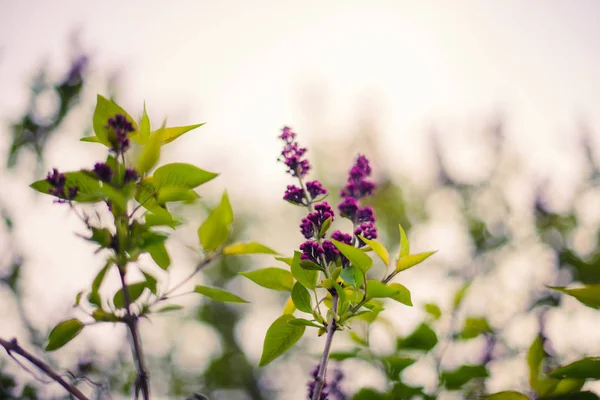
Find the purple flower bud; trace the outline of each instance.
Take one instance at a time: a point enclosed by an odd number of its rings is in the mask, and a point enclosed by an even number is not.
[[[303,236],[307,239],[311,239],[314,235],[314,225],[312,221],[307,218],[309,217],[306,217],[301,220],[300,229]],[[309,216],[311,215],[310,213]]]
[[[283,140],[287,143],[291,143],[295,137],[296,135],[295,133],[291,131],[291,128],[287,127],[282,128],[282,134],[278,137]]]
[[[359,209],[357,213],[357,222],[360,223],[367,222],[374,223],[376,220],[374,213],[373,208],[369,206],[365,206],[367,207],[361,208]]]
[[[59,187],[64,186],[66,182],[66,178],[65,174],[61,173],[55,168],[53,168],[52,172],[48,174],[46,180],[54,187]]]
[[[79,191],[79,187],[75,186],[71,187],[69,187],[67,196],[67,200],[74,200],[77,195]]]
[[[357,226],[354,232],[356,236],[360,235],[369,240],[377,238],[377,231],[373,223],[371,222],[365,222]],[[360,248],[364,245],[363,241],[359,239]]]
[[[112,150],[117,154],[125,152],[129,148],[130,144],[128,136],[130,133],[135,131],[133,124],[127,120],[126,116],[121,114],[117,114],[113,117],[109,118],[108,123],[104,128],[112,130],[115,134],[115,139],[111,140],[112,144]]]
[[[319,195],[323,195],[327,194],[327,190],[321,185],[321,183],[317,180],[313,181],[310,181],[306,183],[306,187],[308,192],[313,200],[319,196]]]
[[[320,259],[323,254],[323,250],[317,242],[313,241],[306,241],[300,245],[300,250],[302,251],[301,260],[309,260],[315,263],[320,265]]]
[[[327,240],[325,240],[322,244],[323,251],[324,253],[325,259],[328,264],[334,262],[339,254],[340,254],[339,251],[331,241]]]
[[[124,177],[124,182],[125,184],[136,181],[140,178],[136,170],[132,168],[128,168],[125,170]]]
[[[309,239],[316,235],[314,233],[318,233],[325,222],[329,217],[333,221],[334,217],[334,213],[332,209],[327,202],[323,202],[318,204],[314,206],[315,212],[310,213],[304,218],[302,220],[300,227],[302,233],[306,239]]]
[[[104,163],[96,163],[94,166],[94,172],[98,177],[101,180],[105,182],[110,182],[112,178],[113,174],[113,172],[110,166]]]
[[[296,135],[292,132],[290,128],[284,127],[280,138],[284,140],[286,144],[282,152],[279,161],[283,161],[288,168],[288,173],[295,177],[302,177],[307,174],[311,167],[308,161],[302,158],[308,149],[299,147],[298,143],[293,141]]]
[[[285,193],[283,198],[287,201],[297,204],[304,204],[303,201],[305,197],[305,194],[302,188],[292,185],[288,185]]]
[[[340,195],[344,197],[349,196],[358,199],[373,193],[375,186],[373,182],[366,180],[366,177],[370,176],[371,172],[371,168],[368,161],[365,156],[359,155],[354,166],[350,169],[348,181],[345,187],[341,190]]]
[[[355,198],[349,196],[344,198],[344,200],[337,206],[341,216],[353,220],[355,219],[358,208],[358,204]]]
[[[352,241],[352,236],[348,234],[345,234],[338,230],[337,230],[332,233],[331,238],[338,241],[346,244],[351,245]]]

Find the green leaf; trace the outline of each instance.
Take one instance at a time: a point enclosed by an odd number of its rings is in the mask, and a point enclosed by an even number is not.
[[[45,349],[47,351],[52,351],[56,350],[60,348],[69,342],[77,336],[81,331],[85,327],[83,323],[77,319],[71,319],[59,323],[49,334],[48,343]]]
[[[399,256],[400,258],[409,255],[410,251],[410,245],[408,239],[404,230],[401,225],[399,225],[400,237],[400,249]]]
[[[340,252],[349,260],[351,264],[355,266],[365,274],[371,267],[373,262],[371,258],[361,250],[354,247],[338,241],[332,239],[333,243]]]
[[[86,239],[92,242],[96,243],[102,248],[107,248],[111,247],[112,243],[112,235],[110,231],[106,228],[101,229],[92,227],[92,236]]]
[[[153,133],[144,144],[143,148],[137,160],[136,165],[136,171],[142,175],[146,175],[156,164],[160,156],[161,144],[159,134]]]
[[[564,287],[548,287],[551,289],[562,292],[575,298],[585,305],[592,308],[596,309],[600,309],[600,284],[596,284],[592,285],[587,285],[582,288],[568,289]]]
[[[220,204],[211,212],[207,218],[199,228],[198,233],[199,239],[201,244],[204,249],[214,251],[226,241],[231,231],[231,225],[233,222],[233,213],[226,191],[222,197]]]
[[[291,271],[294,278],[309,290],[314,290],[318,279],[318,271],[309,270],[303,269],[300,265],[300,259],[301,253],[295,250],[291,266]]]
[[[273,267],[269,267],[248,272],[240,272],[239,274],[246,277],[259,285],[269,289],[285,291],[291,291],[294,284],[293,275],[289,271]]]
[[[493,331],[485,317],[468,317],[465,321],[465,323],[462,331],[459,335],[460,338],[465,339],[471,339],[476,337],[482,334],[488,333],[492,333]]]
[[[318,234],[319,239],[324,237],[331,226],[332,222],[332,217],[330,217],[326,219],[321,226],[321,227]]]
[[[142,270],[143,271],[141,271],[146,279],[146,286],[155,296],[157,293],[157,279],[149,273]]]
[[[144,104],[143,113],[140,124],[139,137],[141,143],[145,143],[145,142],[149,136],[151,131],[151,125],[149,117],[147,113],[146,106],[145,102]]]
[[[323,328],[323,325],[321,325],[306,319],[296,318],[294,319],[289,321],[288,323],[292,325],[299,326],[307,326],[319,328]]]
[[[600,357],[587,357],[556,369],[555,369],[547,374],[554,378],[590,379],[596,380],[600,380]]]
[[[461,305],[467,291],[470,286],[471,282],[467,282],[457,291],[454,297],[453,304],[453,310],[456,310]]]
[[[400,374],[403,370],[416,362],[416,360],[412,358],[408,357],[402,357],[391,355],[392,356],[383,357],[381,360],[384,367],[387,375],[390,380],[395,381],[400,381]]]
[[[153,177],[155,185],[158,189],[165,187],[175,187],[191,189],[195,188],[217,177],[218,174],[203,170],[193,165],[184,163],[172,163],[161,166],[154,172]]]
[[[93,317],[95,321],[104,322],[116,322],[120,320],[120,318],[113,314],[102,309],[97,309],[93,311],[92,316]]]
[[[397,293],[389,297],[392,299],[397,301],[407,306],[413,307],[412,306],[411,292],[404,286],[398,283],[391,283],[387,286],[397,291]]]
[[[98,292],[98,291],[111,264],[107,263],[97,274],[93,281],[92,286],[92,292]]]
[[[340,275],[343,280],[347,283],[354,286],[357,289],[361,287],[365,279],[365,276],[363,272],[353,265],[348,266],[350,267],[343,268]]]
[[[424,306],[425,311],[432,316],[434,320],[437,320],[441,317],[442,313],[440,308],[436,304],[430,303],[426,303]]]
[[[483,396],[483,399],[488,400],[529,400],[529,397],[526,395],[516,391],[501,391],[503,392],[499,392],[489,395]]]
[[[168,187],[163,187],[158,190],[156,197],[157,202],[162,206],[169,202],[184,202],[188,204],[192,203],[200,197],[195,191],[181,187],[167,186]]]
[[[386,248],[380,243],[375,240],[371,240],[367,239],[360,235],[359,234],[360,239],[373,249],[373,250],[379,257],[383,262],[386,267],[389,266],[389,254]]]
[[[156,264],[163,270],[167,270],[170,265],[171,260],[164,243],[158,243],[145,247],[145,249],[150,255]]]
[[[194,290],[195,292],[203,295],[212,299],[216,301],[226,302],[247,303],[249,302],[238,296],[218,288],[204,286],[197,285]]]
[[[168,226],[174,229],[177,226],[181,225],[181,222],[175,219],[169,215],[158,215],[150,213],[145,213],[145,226],[149,227],[158,226]]]
[[[297,309],[303,312],[312,313],[312,300],[310,294],[306,288],[300,283],[296,282],[293,286],[291,294],[292,301]]]
[[[435,253],[437,251],[426,252],[422,253],[403,256],[397,261],[395,272],[399,272],[411,268],[421,263],[426,259]]]
[[[349,351],[345,352],[341,351],[335,352],[330,353],[330,359],[332,360],[339,361],[343,361],[347,359],[355,358],[358,356],[358,352],[359,351],[355,350],[353,351]]]
[[[223,249],[223,254],[228,255],[233,255],[256,254],[277,254],[277,252],[259,243],[255,242],[251,242],[247,243],[238,243],[227,246]]]
[[[443,371],[440,376],[445,387],[449,390],[459,390],[461,387],[472,379],[481,378],[486,378],[490,375],[484,365],[462,365],[457,369],[450,371]]]
[[[310,260],[304,260],[300,259],[299,264],[302,269],[314,271],[323,271],[326,269],[325,268],[314,262]]]
[[[205,123],[191,125],[187,126],[165,128],[160,134],[161,144],[166,144],[172,142],[180,136],[192,130],[204,125]]]
[[[109,131],[106,127],[108,123],[109,118],[113,117],[117,114],[121,114],[125,116],[128,121],[131,122],[136,133],[139,129],[134,119],[121,107],[111,100],[107,99],[100,95],[97,95],[97,103],[93,117],[93,125],[94,131],[99,141],[109,147],[112,145],[109,136]]]
[[[403,349],[414,350],[418,350],[427,352],[437,345],[438,340],[437,335],[429,325],[422,322],[411,334],[404,338],[397,338],[397,349],[399,350]]]
[[[369,388],[362,388],[356,393],[352,399],[353,400],[386,400],[389,398],[388,397],[381,393],[376,391],[376,390]]]
[[[106,198],[106,194],[102,193],[99,180],[93,177],[86,171],[77,171],[73,172],[68,172],[64,173],[66,178],[65,191],[68,193],[69,188],[78,187],[79,189],[78,193],[74,200],[78,202],[96,202],[101,201]],[[44,194],[49,194],[49,191],[52,187],[46,179],[33,182],[30,187]]]
[[[528,351],[527,358],[530,373],[529,379],[530,385],[541,398],[551,394],[555,389],[559,382],[558,380],[551,379],[547,378],[542,375],[542,363],[546,357],[546,353],[543,347],[542,337],[541,335],[537,335]]]
[[[89,137],[84,137],[80,138],[80,141],[83,142],[98,143],[102,143],[98,137],[94,136],[87,136]]]
[[[135,194],[135,198],[137,202],[157,216],[169,220],[173,220],[173,218],[169,211],[160,205],[156,199],[157,190],[154,186],[152,177],[146,177],[141,183],[137,185]]]
[[[147,286],[147,281],[139,282],[127,285],[129,295],[129,299],[132,304],[140,297],[144,290]],[[113,298],[113,303],[116,308],[125,308],[125,301],[123,288],[120,288],[115,294]]]
[[[277,260],[282,262],[286,264],[290,267],[292,266],[293,258],[294,257],[273,257]]]
[[[184,307],[180,305],[169,305],[167,306],[160,308],[162,309],[157,310],[157,313],[163,313],[173,311],[177,311],[183,309]]]
[[[261,367],[268,364],[287,351],[301,338],[305,331],[305,326],[298,326],[288,323],[295,318],[290,315],[283,315],[274,321],[267,331],[263,345],[263,349],[259,365]]]
[[[369,300],[373,298],[390,298],[398,294],[402,288],[407,289],[400,285],[395,287],[389,286],[382,282],[375,280],[367,280],[367,285],[366,298]]]

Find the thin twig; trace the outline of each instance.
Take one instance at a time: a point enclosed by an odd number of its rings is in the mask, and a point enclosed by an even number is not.
[[[338,303],[338,295],[336,290],[331,291],[332,301],[332,307],[331,309],[333,314],[327,327],[327,333],[325,345],[317,376],[315,379],[315,385],[312,400],[320,400],[322,391],[325,384],[325,378],[333,337],[337,327],[335,317],[337,313]]]
[[[218,254],[214,254],[208,257],[207,257],[200,262],[196,267],[192,273],[180,282],[166,292],[153,303],[154,304],[160,301],[165,300],[169,297],[168,296],[184,285],[190,280],[199,272],[203,269],[214,260],[217,258]]]
[[[0,338],[0,345],[5,348],[9,356],[13,357],[12,353],[20,355],[38,368],[48,376],[65,388],[71,395],[80,400],[89,400],[79,389],[65,380],[47,364],[25,350],[20,346],[15,337],[9,341]]]

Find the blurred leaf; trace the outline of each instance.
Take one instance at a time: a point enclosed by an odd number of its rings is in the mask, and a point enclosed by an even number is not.
[[[292,266],[293,258],[294,257],[274,257],[275,259],[284,263],[291,267]]]
[[[203,286],[199,285],[195,287],[194,292],[201,294],[212,299],[212,300],[224,302],[249,303],[249,302],[238,296],[218,288]]]
[[[486,378],[490,375],[484,365],[462,365],[457,369],[450,371],[442,371],[440,377],[445,387],[449,390],[459,390],[461,387],[472,379],[479,378]]]
[[[284,306],[282,314],[285,315],[292,315],[296,310],[296,308],[291,297],[291,295],[286,302]]]
[[[553,396],[547,398],[550,400],[596,400],[600,399],[595,393],[587,391],[583,391],[585,392],[571,393],[565,395]]]
[[[99,181],[84,171],[77,171],[73,172],[68,172],[64,173],[66,178],[65,191],[68,192],[69,188],[77,187],[79,188],[78,193],[74,200],[78,202],[97,202],[102,200],[107,197],[101,190]],[[44,194],[49,194],[49,191],[52,187],[48,181],[46,179],[33,182],[30,187]]]
[[[96,292],[98,291],[111,264],[107,263],[97,274],[93,281],[92,286],[91,285],[92,292]]]
[[[528,396],[519,392],[513,391],[501,391],[503,392],[498,392],[493,394],[487,395],[483,397],[485,400],[529,400]]]
[[[312,302],[310,294],[306,288],[300,283],[296,282],[293,286],[292,290],[291,295],[292,300],[296,308],[301,311],[308,313],[312,313]]]
[[[101,229],[92,227],[92,236],[86,239],[97,244],[102,248],[107,248],[111,247],[112,243],[112,238],[113,238],[111,233],[108,229],[104,228]]]
[[[134,119],[121,107],[111,100],[107,99],[100,95],[97,95],[97,102],[93,117],[93,125],[94,131],[99,141],[109,147],[111,146],[109,138],[109,130],[106,128],[108,124],[108,120],[118,114],[124,115],[133,126],[136,133],[139,129]]]
[[[220,204],[212,211],[200,227],[198,233],[201,245],[206,250],[210,250],[214,251],[226,241],[231,231],[231,225],[233,222],[233,213],[226,191],[222,197]]]
[[[56,350],[60,348],[69,342],[77,336],[81,331],[84,327],[83,323],[77,319],[71,319],[59,323],[49,334],[48,343],[45,348],[46,351],[52,351]]]
[[[366,254],[361,250],[349,245],[340,242],[333,239],[331,240],[336,247],[350,262],[350,263],[356,267],[364,273],[371,268],[372,264],[372,259]]]
[[[259,285],[269,289],[285,291],[291,291],[294,284],[293,276],[289,271],[273,267],[269,267],[248,272],[240,272],[239,274],[246,277]]]
[[[161,144],[166,144],[172,142],[180,136],[192,130],[204,125],[205,123],[191,125],[187,126],[165,128],[160,134]]]
[[[151,125],[149,117],[147,113],[146,106],[145,102],[144,101],[143,113],[140,124],[139,135],[139,140],[142,144],[146,141],[150,134],[151,130]]]
[[[159,189],[156,195],[156,199],[158,203],[162,206],[169,202],[183,202],[187,204],[191,204],[200,197],[196,192],[190,189],[185,188],[181,187],[170,186],[166,186]]]
[[[482,334],[488,333],[492,333],[493,331],[485,317],[468,317],[465,321],[464,326],[462,331],[459,335],[460,338],[465,339],[471,339],[476,337]]]
[[[147,281],[143,281],[127,285],[129,297],[130,302],[133,303],[140,297],[144,290],[147,286]],[[125,301],[123,287],[116,292],[113,298],[113,303],[116,308],[125,308]]]
[[[308,289],[313,290],[315,289],[318,276],[318,272],[310,270],[303,269],[300,265],[300,258],[301,252],[295,251],[291,266],[291,271],[294,278],[304,286]]]
[[[459,309],[458,308],[462,303],[462,302],[467,291],[470,286],[471,282],[467,282],[457,291],[454,297],[453,304],[453,310]]]
[[[586,379],[591,379],[596,380],[600,379],[600,357],[587,357],[556,369],[555,369],[547,374],[554,378],[563,378]]]
[[[548,287],[551,289],[556,290],[571,296],[575,298],[585,305],[592,308],[596,309],[600,309],[600,284],[595,285],[587,285],[582,288],[568,289],[564,287]]]
[[[141,174],[142,176],[147,174],[156,164],[160,156],[161,145],[160,140],[160,134],[153,133],[144,144],[143,148],[137,160],[135,170]]]
[[[426,303],[424,306],[425,311],[432,316],[434,320],[437,320],[441,317],[442,313],[440,308],[436,304],[430,303]]]
[[[400,272],[406,270],[415,266],[421,263],[437,251],[431,251],[417,254],[410,254],[402,257],[397,261],[395,271]]]
[[[412,304],[410,301],[410,294],[407,288],[400,284],[392,284],[386,285],[385,283],[375,280],[367,280],[367,286],[366,297],[367,299],[378,298],[391,298],[404,304],[410,303],[411,306]]]
[[[410,366],[416,362],[416,360],[412,358],[408,357],[401,357],[393,355],[391,356],[383,357],[381,360],[384,367],[387,375],[390,380],[395,381],[400,380],[400,373],[406,368]]]
[[[255,242],[251,242],[247,243],[238,243],[227,246],[223,249],[223,254],[228,255],[233,255],[256,254],[278,254],[275,251],[259,243]]]
[[[153,175],[154,184],[159,189],[166,187],[175,187],[180,188],[193,189],[217,177],[218,174],[203,170],[193,165],[184,163],[170,163],[157,168]]]
[[[163,270],[167,270],[170,265],[171,260],[169,255],[166,249],[164,242],[162,243],[158,243],[145,247],[145,250],[149,253],[151,257],[158,266]]]
[[[356,358],[358,354],[358,353],[357,349],[353,351],[345,351],[347,352],[342,351],[334,352],[330,353],[330,359],[332,360],[339,361],[343,361],[347,359]]]
[[[422,322],[411,334],[404,338],[399,337],[397,340],[397,349],[401,350],[405,349],[410,350],[418,350],[427,352],[437,345],[438,340],[437,335],[429,325]]]
[[[305,331],[305,326],[298,326],[288,323],[295,318],[290,315],[283,315],[274,321],[267,331],[263,345],[263,349],[259,365],[261,367],[268,364],[287,351],[301,338]]]
[[[406,256],[410,254],[410,245],[408,239],[404,230],[401,225],[399,225],[400,237],[400,247],[399,258],[405,257]]]
[[[359,235],[360,239],[373,249],[373,250],[379,257],[387,268],[389,265],[389,254],[386,248],[380,243],[374,240],[370,240],[363,237],[363,236]]]
[[[100,143],[103,144],[98,137],[94,136],[88,136],[80,139],[81,142]]]
[[[542,376],[542,364],[546,356],[543,346],[542,337],[541,335],[537,335],[529,349],[527,357],[530,372],[529,381],[531,386],[539,396],[544,397],[552,393],[558,384],[557,380],[546,378]]]
[[[352,400],[387,400],[387,397],[383,394],[373,389],[369,388],[361,388],[352,398]]]
[[[145,219],[145,224],[147,227],[160,226],[168,226],[174,229],[176,226],[181,225],[180,221],[173,219],[173,217],[169,215],[158,215],[150,213],[146,213],[144,217]]]
[[[159,313],[163,313],[173,311],[177,311],[183,309],[184,307],[180,305],[168,305],[164,307],[163,307],[155,312]]]
[[[398,283],[391,283],[387,285],[392,289],[397,290],[397,293],[389,297],[394,300],[399,302],[407,306],[412,307],[413,303],[412,304],[411,294],[409,290],[404,286]]]

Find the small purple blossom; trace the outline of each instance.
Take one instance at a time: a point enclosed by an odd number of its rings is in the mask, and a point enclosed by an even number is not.
[[[104,127],[113,131],[115,135],[114,140],[111,140],[113,146],[112,150],[117,154],[124,153],[128,149],[130,145],[130,141],[128,137],[129,133],[134,132],[135,128],[131,122],[127,120],[126,116],[122,114],[117,114],[113,117],[109,118],[108,124]]]
[[[299,147],[298,143],[293,141],[296,135],[296,134],[292,132],[290,128],[286,127],[282,131],[280,138],[286,143],[281,155],[283,157],[278,160],[283,161],[288,168],[288,173],[295,177],[302,177],[307,174],[311,167],[308,160],[302,158],[308,149]]]
[[[337,206],[341,216],[353,220],[355,219],[358,208],[358,204],[355,198],[349,196],[344,198],[344,200]]]
[[[364,155],[359,155],[354,165],[349,172],[349,177],[346,186],[341,190],[340,195],[344,197],[351,197],[358,199],[373,193],[375,186],[373,182],[366,179],[371,173],[371,168],[368,160]]]
[[[332,242],[328,240],[324,240],[322,244],[323,252],[324,252],[325,260],[328,264],[334,262],[339,254],[340,254],[339,251]]]
[[[124,177],[124,183],[126,184],[128,183],[137,181],[139,179],[139,175],[136,170],[132,168],[128,168],[125,170]]]
[[[302,233],[307,240],[311,238],[316,235],[314,234],[319,232],[322,226],[329,217],[333,221],[334,217],[334,213],[332,209],[327,202],[323,202],[318,204],[314,206],[315,212],[309,213],[306,217],[302,219],[300,227]]]
[[[94,166],[94,172],[98,177],[101,180],[105,182],[110,182],[112,178],[113,174],[113,172],[110,166],[105,163],[96,163]]]
[[[324,253],[323,249],[317,242],[313,241],[306,241],[300,245],[300,250],[302,251],[301,260],[309,260],[314,262],[320,265],[320,258]]]
[[[305,194],[303,189],[299,187],[292,185],[288,185],[285,193],[283,198],[285,200],[295,204],[304,204],[303,201],[305,197]]]
[[[326,380],[320,395],[320,400],[346,400],[346,395],[341,391],[340,386],[340,382],[344,379],[344,374],[337,368],[333,373],[332,379]],[[308,383],[308,399],[312,399],[314,392],[316,384],[319,371],[319,364],[312,370],[311,375],[314,379]]]
[[[323,187],[319,181],[315,180],[316,181],[310,181],[306,183],[306,187],[308,192],[313,200],[319,196],[319,195],[323,195],[327,194],[327,189]]]
[[[365,222],[357,226],[354,232],[356,236],[360,235],[367,239],[372,240],[370,239],[375,239],[378,237],[376,228],[372,222]],[[360,246],[362,247],[365,244],[359,239]]]
[[[338,241],[346,244],[351,245],[352,241],[352,236],[348,234],[345,234],[338,230],[337,230],[332,233],[331,238]]]
[[[369,206],[365,206],[367,207],[361,208],[359,209],[357,213],[357,222],[360,223],[367,222],[374,223],[376,220],[374,213],[373,208]]]
[[[287,143],[292,143],[293,140],[296,136],[296,134],[290,130],[292,129],[290,128],[286,126],[287,127],[282,128],[282,134],[278,137],[283,140]]]
[[[60,186],[64,186],[66,182],[66,177],[64,173],[59,173],[59,171],[55,168],[53,168],[53,171],[47,175],[46,180],[47,181],[54,187]]]
[[[60,173],[55,167],[52,172],[47,174],[46,180],[51,186],[48,191],[49,194],[57,197],[62,200],[72,201],[77,195],[80,189],[76,186],[72,186],[67,189],[65,188],[66,182],[66,176],[64,173]]]
[[[303,236],[307,239],[311,239],[314,235],[314,225],[312,221],[307,218],[309,217],[306,217],[301,220],[300,229]],[[310,213],[309,216],[311,215]]]

